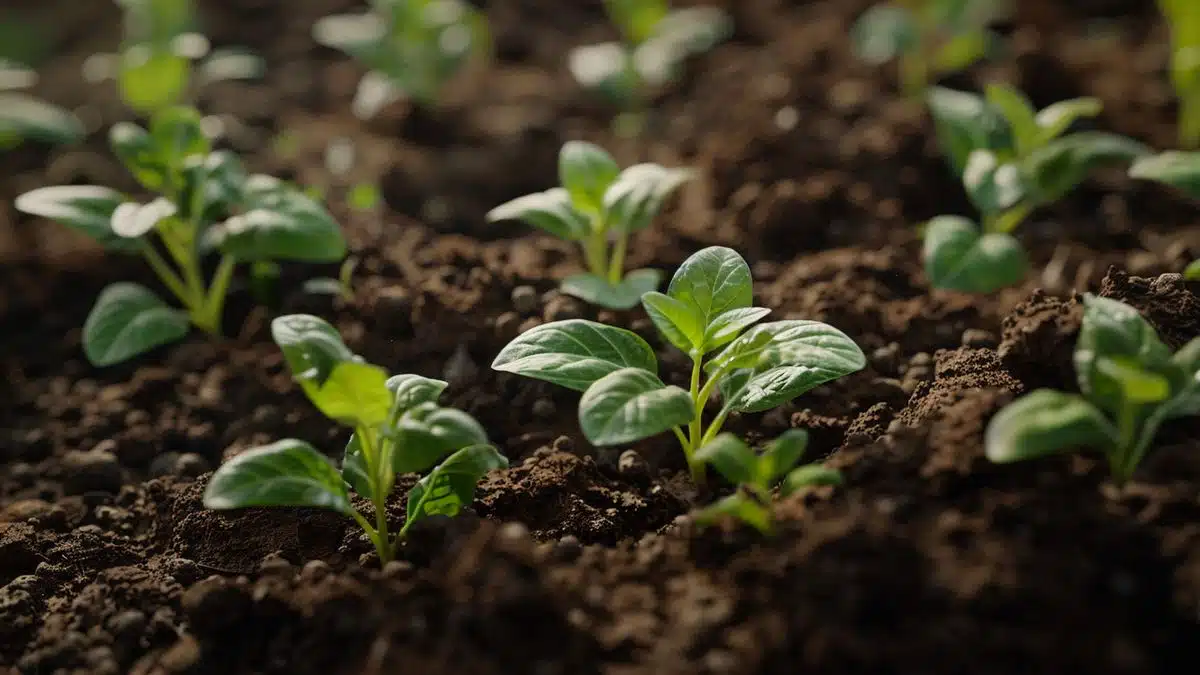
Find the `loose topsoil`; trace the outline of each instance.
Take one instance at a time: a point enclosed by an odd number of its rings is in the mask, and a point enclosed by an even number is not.
[[[331,270],[289,267],[264,307],[245,286],[234,293],[225,342],[194,337],[119,367],[95,370],[82,359],[79,329],[97,292],[114,279],[152,280],[138,261],[100,254],[56,225],[17,216],[10,199],[25,189],[60,182],[134,187],[105,149],[104,129],[125,114],[109,85],[81,85],[79,67],[86,55],[116,47],[120,24],[110,4],[60,0],[12,7],[54,19],[56,58],[44,68],[38,94],[81,110],[95,131],[84,146],[52,151],[31,146],[0,156],[0,364],[0,669],[20,673],[288,674],[377,673],[732,673],[1114,674],[1195,672],[1200,660],[1200,427],[1193,418],[1165,427],[1135,483],[1117,490],[1092,454],[997,467],[982,457],[981,436],[989,417],[1017,395],[1037,386],[1075,388],[1070,359],[1085,290],[1137,306],[1174,347],[1200,333],[1200,287],[1174,274],[1200,252],[1200,207],[1159,188],[1105,172],[1021,228],[1037,270],[1025,285],[983,298],[931,290],[920,269],[917,224],[938,213],[971,213],[959,186],[940,159],[923,109],[895,94],[891,73],[862,66],[849,52],[847,29],[866,1],[726,0],[738,27],[732,40],[690,64],[683,80],[656,100],[652,132],[640,144],[616,139],[607,129],[610,110],[578,90],[562,66],[568,48],[614,36],[597,1],[495,0],[487,3],[497,59],[459,84],[435,114],[395,107],[365,125],[348,114],[359,67],[309,39],[313,20],[355,4],[336,0],[211,0],[200,4],[213,43],[252,45],[271,66],[264,82],[216,84],[198,95],[205,112],[230,116],[228,140],[255,168],[322,188],[361,260],[352,301],[301,294],[300,281]],[[868,368],[773,412],[734,419],[730,427],[755,441],[797,426],[813,432],[812,454],[845,472],[845,487],[813,489],[776,504],[779,534],[769,540],[732,525],[699,531],[685,515],[724,488],[692,489],[671,438],[600,452],[580,438],[571,392],[490,371],[490,360],[509,339],[537,322],[577,316],[601,318],[656,340],[642,312],[598,313],[555,292],[556,280],[575,269],[574,251],[519,224],[487,225],[482,214],[507,199],[554,184],[556,148],[572,137],[600,141],[623,160],[694,166],[700,176],[635,244],[631,264],[669,270],[704,244],[733,245],[753,263],[757,301],[782,317],[820,319],[848,332],[870,357]],[[267,328],[274,312],[313,312],[332,319],[355,351],[391,370],[443,377],[452,383],[446,399],[477,416],[513,464],[483,481],[471,515],[417,527],[397,561],[382,569],[354,525],[329,514],[288,509],[212,514],[199,504],[209,470],[241,450],[289,435],[336,452],[345,439],[293,386]],[[1027,0],[1006,28],[1008,52],[950,83],[965,88],[999,77],[1019,84],[1040,105],[1078,94],[1102,97],[1106,112],[1095,124],[1167,149],[1175,139],[1165,32],[1152,2]],[[323,159],[329,141],[345,137],[358,149],[351,172],[332,177]],[[364,212],[345,207],[348,187],[364,180],[381,186],[385,204]],[[658,342],[669,381],[682,381],[687,366]],[[401,481],[388,510],[397,524],[409,481]]]

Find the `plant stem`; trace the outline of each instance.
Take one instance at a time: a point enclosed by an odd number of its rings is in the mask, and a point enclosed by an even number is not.
[[[392,549],[388,527],[386,507],[387,497],[380,474],[380,448],[373,433],[367,428],[360,425],[355,430],[360,443],[371,492],[371,498],[375,511],[375,525],[373,529],[363,517],[359,516],[360,522],[364,527],[374,544],[382,566],[392,559]]]
[[[582,243],[586,266],[589,273],[604,278],[607,273],[608,262],[606,234],[602,228],[597,227],[589,237]]]
[[[1033,205],[1028,203],[1022,203],[996,215],[986,216],[983,221],[984,233],[1000,233],[1004,234],[1011,233],[1033,211]]]
[[[220,336],[224,304],[228,289],[236,263],[236,259],[229,255],[223,255],[220,261],[207,294],[204,299],[201,306],[193,315],[193,322],[201,329],[213,335]]]
[[[1200,91],[1195,92],[1189,92],[1181,95],[1179,101],[1179,118],[1178,122],[1181,146],[1185,149],[1195,149],[1200,147]]]
[[[627,250],[629,233],[623,230],[618,236],[609,262],[608,275],[608,280],[611,286],[616,286],[622,281],[624,262]]]
[[[141,251],[143,256],[165,286],[182,302],[186,305],[188,301],[188,296],[182,281],[161,256],[149,241],[141,239]]]
[[[1137,444],[1137,406],[1125,402],[1118,413],[1117,418],[1119,438],[1119,446],[1110,458],[1110,468],[1112,472],[1114,481],[1121,488],[1131,477],[1138,459]]]
[[[693,364],[689,391],[694,407],[694,416],[689,425],[688,442],[685,447],[685,456],[694,482],[699,483],[704,482],[704,466],[694,460],[694,453],[701,446],[703,405],[700,399],[701,394],[700,379],[703,354],[692,353]]]

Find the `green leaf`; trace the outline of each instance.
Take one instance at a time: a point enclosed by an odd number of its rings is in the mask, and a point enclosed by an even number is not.
[[[153,230],[158,223],[165,219],[175,216],[177,211],[175,206],[170,200],[160,197],[145,205],[133,202],[127,202],[120,205],[113,213],[111,220],[111,229],[119,236],[127,238],[138,238]]]
[[[603,149],[591,143],[580,141],[570,141],[562,146],[558,160],[558,169],[561,186],[569,193],[571,202],[578,211],[593,215],[600,215],[603,210],[604,194],[620,173],[620,168],[612,157]]]
[[[410,409],[424,403],[436,403],[448,385],[445,381],[425,377],[413,374],[401,374],[390,377],[386,382],[386,389],[393,394],[393,415]]]
[[[1153,373],[1163,373],[1169,369],[1172,356],[1170,349],[1159,339],[1152,326],[1133,308],[1121,302],[1088,294],[1084,299],[1084,316],[1074,354],[1074,362],[1080,390],[1093,404],[1113,414],[1120,412],[1127,404],[1127,384],[1123,378],[1124,368],[1103,365],[1105,360],[1112,361],[1124,359],[1126,366]]]
[[[1011,148],[1011,133],[1001,115],[978,95],[934,86],[929,88],[926,95],[940,145],[956,175],[963,176],[969,155],[976,150],[1004,151]]]
[[[203,133],[200,113],[191,107],[177,106],[164,109],[154,114],[150,123],[149,134],[155,148],[155,156],[167,167],[181,171],[188,157],[207,155],[211,150],[211,144]]]
[[[88,360],[95,366],[102,367],[121,362],[159,346],[180,340],[189,332],[190,324],[188,315],[163,303],[153,292],[135,283],[119,282],[110,285],[102,291],[86,319],[83,329],[83,347]]]
[[[375,366],[355,361],[343,361],[334,365],[328,377],[318,385],[310,381],[300,380],[305,390],[313,404],[327,417],[344,425],[353,427],[362,426],[373,428],[388,420],[393,398],[386,388],[387,375],[385,371]]]
[[[721,433],[697,450],[694,455],[695,461],[712,466],[728,481],[733,485],[756,484],[759,460],[752,449],[741,440],[731,433]]]
[[[1058,137],[1079,119],[1095,117],[1102,112],[1102,103],[1099,99],[1087,97],[1072,99],[1055,103],[1041,110],[1036,116],[1037,125],[1040,128],[1037,145],[1042,145]]]
[[[479,480],[491,471],[508,467],[508,460],[490,445],[478,445],[459,450],[449,457],[410,490],[407,503],[407,519],[409,523],[426,516],[434,515],[455,516],[474,501],[475,490]]]
[[[1154,155],[1146,156],[1138,159],[1130,166],[1129,175],[1135,178],[1159,182],[1181,190],[1194,199],[1200,199],[1200,152],[1189,152],[1169,151]]]
[[[55,186],[36,189],[18,196],[13,205],[21,212],[55,221],[76,230],[98,242],[107,249],[123,251],[135,251],[139,245],[137,241],[124,238],[112,231],[111,222],[113,213],[125,200],[123,195],[104,186]]]
[[[605,42],[603,43],[573,48],[568,53],[567,67],[577,82],[585,89],[595,92],[603,98],[623,107],[633,101],[641,84],[637,69],[633,66],[631,54],[621,42]]]
[[[126,168],[142,186],[151,191],[160,192],[164,190],[167,181],[168,169],[158,154],[158,148],[148,132],[138,125],[127,122],[118,122],[109,131],[109,144],[114,153]]]
[[[711,375],[720,370],[743,369],[751,369],[758,365],[774,337],[773,332],[765,330],[751,329],[738,338],[712,359],[704,367],[705,371]]]
[[[240,454],[220,467],[211,478],[204,494],[203,503],[206,508],[217,510],[269,506],[313,507],[333,510],[350,516],[353,512],[348,493],[342,479],[337,470],[327,458],[307,443],[294,439],[285,439]]]
[[[1183,274],[1186,279],[1192,281],[1200,281],[1200,259],[1198,259],[1189,264]]]
[[[918,29],[909,10],[895,5],[882,3],[873,6],[861,15],[853,26],[851,34],[852,44],[857,57],[872,65],[881,65],[916,49],[921,44]]]
[[[618,285],[612,287],[604,277],[586,273],[569,276],[560,283],[560,290],[564,293],[579,298],[594,305],[615,310],[627,310],[636,306],[644,293],[656,290],[661,283],[662,274],[659,270],[646,268],[629,272]]]
[[[517,337],[500,352],[492,364],[493,369],[546,381],[578,391],[584,391],[593,383],[612,372],[625,368],[637,368],[653,373],[657,371],[657,362],[652,348],[639,336],[629,331],[582,319],[574,319],[543,324],[533,328]]]
[[[801,365],[775,367],[756,374],[749,379],[728,405],[731,409],[743,412],[762,412],[782,405],[817,386],[838,376],[830,377],[827,372],[817,367]]]
[[[841,486],[844,482],[842,474],[836,469],[816,464],[799,467],[788,473],[780,485],[780,494],[785,497],[805,487],[820,486]]]
[[[695,512],[693,516],[696,523],[701,526],[710,525],[724,517],[730,517],[753,527],[763,534],[771,532],[771,512],[767,506],[741,492],[737,492],[721,499],[706,507]]]
[[[1018,284],[1025,278],[1029,264],[1023,247],[1012,235],[1005,233],[982,234],[977,226],[967,219],[956,216],[940,216],[930,221],[926,228],[923,253],[926,273],[935,288],[971,293],[989,293],[1001,288]]]
[[[553,188],[545,191],[523,196],[496,207],[489,211],[485,218],[490,222],[495,222],[507,220],[520,220],[539,228],[559,238],[571,241],[583,239],[591,233],[592,226],[588,218],[573,206],[570,195],[565,188]]]
[[[423,472],[450,453],[472,446],[485,445],[489,442],[486,432],[477,420],[458,409],[436,407],[424,417],[404,416],[395,429],[395,449],[392,458],[392,468],[397,473]]]
[[[1031,153],[1023,164],[1026,181],[1042,203],[1056,201],[1084,180],[1093,169],[1108,164],[1135,160],[1149,153],[1149,149],[1141,143],[1118,135],[1101,132],[1081,132],[1057,139]]]
[[[610,230],[629,232],[640,230],[648,226],[657,215],[666,199],[680,186],[695,175],[690,169],[673,169],[650,163],[642,163],[625,168],[608,188],[603,196],[604,220]]]
[[[981,149],[973,151],[969,156],[962,177],[964,187],[973,203],[984,214],[995,214],[1016,206],[1026,195],[1026,190],[1018,164],[1012,163],[1001,163],[993,152]]]
[[[178,102],[182,99],[188,84],[190,65],[188,59],[165,50],[153,50],[143,45],[137,45],[123,52],[118,83],[122,99],[132,108],[143,113],[151,113]]]
[[[341,228],[328,212],[303,192],[271,176],[253,175],[247,181],[244,194],[245,212],[209,229],[206,235],[210,240],[210,245],[241,260],[289,260],[305,262],[336,262],[345,257],[347,249]]]
[[[996,40],[996,36],[988,31],[980,30],[973,30],[952,37],[937,49],[932,60],[932,68],[939,73],[953,73],[965,69],[986,56]]]
[[[1004,83],[993,83],[986,86],[985,95],[987,102],[1003,115],[1013,135],[1018,155],[1023,156],[1040,144],[1042,128],[1038,123],[1036,110],[1022,92]]]
[[[770,313],[771,309],[756,307],[731,309],[718,315],[712,319],[704,333],[703,344],[703,352],[707,353],[725,345],[737,338],[748,327],[756,323]]]
[[[807,449],[809,441],[809,433],[802,429],[789,429],[773,441],[760,458],[756,473],[756,482],[766,488],[778,481],[795,468]]]
[[[1084,448],[1092,448],[1108,452],[1115,448],[1117,437],[1116,431],[1100,411],[1080,396],[1047,389],[1039,389],[1012,402],[992,418],[985,433],[985,452],[989,460],[999,463],[1014,462]]]
[[[646,312],[662,336],[670,343],[686,353],[703,346],[704,338],[704,320],[692,305],[658,292],[649,292],[642,296],[641,301]]]
[[[612,21],[620,30],[627,41],[632,44],[636,45],[650,38],[655,32],[659,24],[668,14],[668,3],[664,0],[605,0],[605,6]]]
[[[82,123],[73,114],[61,108],[21,93],[3,92],[0,96],[0,138],[12,138],[54,144],[65,144],[78,142],[86,136]]]
[[[374,492],[371,486],[370,471],[365,458],[360,439],[357,432],[351,434],[344,451],[341,473],[342,479],[360,496],[370,499],[374,499]]]
[[[338,363],[356,360],[355,355],[346,346],[337,330],[323,319],[307,314],[277,316],[271,323],[272,338],[281,349],[291,372],[296,379],[317,386],[323,384]]]
[[[586,390],[579,403],[579,420],[584,435],[595,446],[608,446],[629,443],[656,435],[669,429],[690,422],[694,414],[694,407],[689,393],[678,387],[665,385],[653,372],[639,368],[624,368],[602,377]]]
[[[184,198],[180,200],[186,205],[188,214],[194,209],[199,210],[203,222],[208,223],[222,218],[243,202],[243,189],[247,181],[247,176],[241,161],[232,152],[221,150],[204,155],[193,155],[184,161],[183,172],[185,180]]]
[[[724,408],[728,407],[728,402],[734,400],[736,396],[743,388],[753,375],[754,371],[750,368],[739,368],[729,372],[718,380],[718,389]]]
[[[703,249],[689,257],[677,270],[670,283],[668,290],[669,296],[692,307],[703,327],[707,328],[719,315],[734,309],[750,308],[753,298],[751,272],[747,263],[735,250],[726,247],[714,246]]]

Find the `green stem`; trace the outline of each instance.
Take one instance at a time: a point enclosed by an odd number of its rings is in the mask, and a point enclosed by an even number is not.
[[[589,273],[604,278],[607,273],[608,262],[606,234],[602,228],[597,228],[582,244],[586,266]]]
[[[1010,233],[1029,216],[1035,205],[1028,203],[1022,203],[996,215],[986,216],[983,222],[985,233],[999,233],[1006,234]]]
[[[624,262],[627,250],[629,234],[627,231],[622,231],[618,236],[617,240],[614,247],[608,270],[608,280],[611,286],[617,286],[621,282],[623,275]]]
[[[1110,458],[1110,468],[1112,472],[1114,481],[1118,487],[1123,486],[1131,477],[1137,462],[1137,407],[1126,402],[1118,413],[1117,418],[1119,438],[1119,446]]]
[[[140,239],[141,251],[143,256],[162,282],[180,301],[186,305],[189,299],[182,281],[147,239]]]
[[[729,409],[722,409],[718,415],[709,426],[702,438],[701,446],[711,442],[720,431],[723,424],[728,415]]]
[[[1179,102],[1179,117],[1178,121],[1181,145],[1185,149],[1193,150],[1200,147],[1200,92],[1190,92],[1181,95]]]
[[[236,259],[229,255],[223,255],[220,261],[207,294],[200,309],[193,316],[194,323],[203,330],[213,335],[220,335],[224,303],[236,264]]]
[[[388,527],[386,507],[387,494],[380,476],[380,447],[373,432],[360,424],[355,430],[360,444],[371,490],[371,498],[375,511],[375,525],[373,529],[364,517],[359,516],[358,520],[367,532],[375,546],[381,566],[392,560],[392,549]]]
[[[701,370],[703,354],[693,353],[692,357],[693,363],[689,391],[694,407],[694,416],[688,426],[688,442],[685,448],[685,455],[693,480],[701,484],[704,480],[704,466],[694,460],[694,453],[701,446],[702,432],[703,403],[700,398],[702,390],[700,384]]]

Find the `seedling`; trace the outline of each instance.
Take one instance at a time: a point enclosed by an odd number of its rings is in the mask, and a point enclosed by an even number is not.
[[[707,525],[723,517],[733,517],[755,528],[764,534],[770,534],[773,529],[773,521],[770,507],[771,491],[778,484],[780,495],[787,496],[803,487],[818,485],[841,485],[843,476],[837,470],[817,464],[796,467],[808,446],[809,434],[802,429],[791,429],[772,442],[762,454],[758,455],[740,439],[730,433],[722,433],[699,449],[696,454],[697,461],[714,467],[726,480],[737,486],[737,491],[696,512],[693,517],[699,525]]]
[[[1200,414],[1200,338],[1194,339],[1173,355],[1144,318],[1135,309],[1119,301],[1089,295],[1084,298],[1084,317],[1073,357],[1081,395],[1042,388],[1021,397],[997,414],[987,428],[985,439],[987,457],[994,462],[1012,462],[1084,448],[1099,450],[1107,456],[1114,482],[1122,485],[1129,480],[1144,456],[1160,426],[1170,419]]]
[[[1200,200],[1200,151],[1168,151],[1159,154],[1143,157],[1134,162],[1130,168],[1129,175],[1134,178],[1155,181],[1179,190],[1193,199]],[[1200,280],[1200,260],[1195,260],[1184,270],[1184,277],[1190,280]]]
[[[625,42],[612,41],[573,49],[568,56],[568,66],[575,79],[585,88],[596,92],[625,109],[624,115],[616,120],[617,129],[626,135],[636,136],[643,126],[642,111],[652,88],[660,87],[677,78],[683,64],[688,57],[708,51],[732,34],[732,20],[722,11],[714,7],[694,7],[671,11],[667,0],[604,0],[606,10]]]
[[[1102,105],[1094,98],[1063,100],[1037,112],[1023,94],[1007,85],[995,84],[987,86],[986,97],[933,86],[928,97],[941,145],[953,170],[959,175],[972,202],[983,215],[982,226],[959,216],[939,216],[928,223],[923,248],[926,271],[934,287],[984,294],[1022,281],[1029,266],[1024,249],[1011,232],[1036,209],[1060,199],[1083,181],[1092,169],[1109,163],[1133,160],[1149,152],[1145,146],[1125,137],[1103,132],[1064,133],[1077,120],[1098,115]]]
[[[84,136],[84,129],[80,122],[72,113],[18,91],[33,86],[37,78],[35,71],[15,62],[0,59],[0,150],[12,148],[27,140],[53,144],[65,144],[80,141]]]
[[[1008,14],[1007,0],[893,0],[873,6],[859,18],[852,30],[853,44],[858,57],[875,66],[898,60],[902,91],[909,96],[918,97],[923,94],[930,81],[967,68],[987,55],[999,40],[998,36],[988,29],[988,25]]]
[[[333,510],[354,519],[368,533],[382,564],[390,561],[413,524],[430,515],[454,516],[473,501],[477,482],[491,470],[507,467],[507,459],[489,444],[484,429],[468,413],[436,403],[448,383],[411,374],[391,376],[351,352],[331,325],[312,315],[286,315],[273,320],[272,333],[293,375],[312,403],[328,418],[354,430],[345,450],[340,471],[327,457],[306,442],[290,438],[244,452],[218,468],[205,490],[204,505],[212,510],[265,506],[315,507]],[[428,472],[408,493],[406,522],[394,537],[390,534],[385,503],[399,474]],[[374,525],[352,505],[350,490],[373,502],[375,519]]]
[[[371,9],[367,13],[328,16],[318,21],[313,28],[314,39],[321,44],[341,51],[360,61],[370,71],[360,80],[353,108],[360,119],[370,118],[386,105],[402,97],[407,97],[428,108],[435,105],[444,87],[474,56],[486,54],[490,49],[486,17],[469,3],[462,0],[370,0]]]
[[[1200,5],[1193,0],[1159,0],[1159,4],[1168,21],[1170,27],[1172,48],[1171,63],[1171,78],[1179,104],[1178,121],[1180,142],[1183,148],[1194,149],[1200,146]]]
[[[339,269],[338,278],[322,277],[308,280],[303,285],[304,291],[311,294],[322,295],[331,295],[346,301],[352,300],[354,296],[353,276],[358,264],[358,259],[352,256],[345,259]]]
[[[689,389],[666,385],[658,378],[655,351],[640,337],[631,331],[586,320],[558,321],[540,325],[520,335],[502,350],[493,363],[493,369],[539,379],[582,392],[578,416],[584,436],[596,446],[613,446],[635,442],[671,430],[678,438],[694,478],[703,480],[703,463],[696,458],[697,451],[715,438],[732,412],[762,412],[784,404],[814,387],[865,367],[865,357],[857,345],[841,331],[817,321],[787,320],[754,325],[771,310],[752,306],[752,281],[749,266],[734,250],[710,246],[687,259],[674,275],[667,293],[647,292],[641,302],[664,339],[689,355],[692,364]],[[708,400],[718,392],[723,402],[719,412],[706,427],[702,416]]]
[[[228,151],[214,151],[201,131],[199,114],[189,108],[169,108],[153,116],[149,130],[128,122],[112,127],[109,141],[115,154],[145,189],[160,196],[143,204],[104,186],[55,186],[34,190],[18,197],[14,205],[22,212],[55,220],[86,234],[111,251],[141,254],[165,286],[183,306],[182,311],[169,306],[148,289],[132,282],[116,282],[102,291],[83,327],[83,347],[88,358],[95,366],[108,366],[186,336],[190,323],[210,334],[219,335],[225,298],[236,264],[269,261],[335,262],[343,258],[347,249],[339,226],[323,208],[295,188],[267,175],[247,175],[237,157]],[[205,281],[202,256],[212,250],[222,254],[211,279]]]
[[[637,164],[621,170],[611,156],[600,147],[584,142],[571,140],[560,149],[558,167],[561,187],[517,198],[493,209],[487,215],[488,221],[521,220],[565,240],[579,242],[588,272],[569,277],[560,284],[563,292],[600,306],[615,309],[629,309],[637,304],[643,293],[657,289],[661,281],[660,270],[640,269],[625,274],[624,267],[630,234],[649,226],[668,197],[694,174],[688,169],[670,169],[651,163]]]

